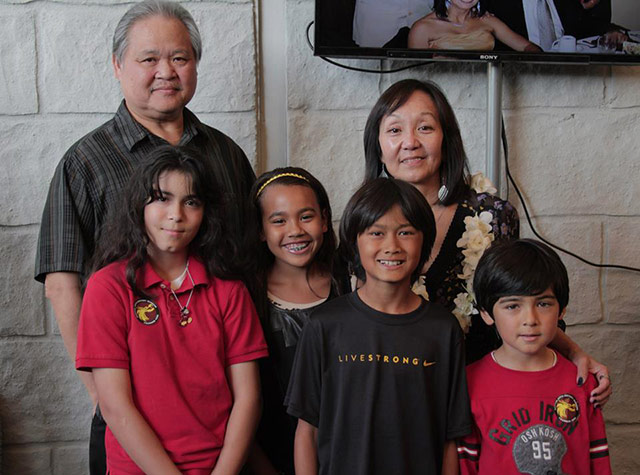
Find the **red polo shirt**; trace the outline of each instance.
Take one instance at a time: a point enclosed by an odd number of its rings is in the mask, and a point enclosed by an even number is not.
[[[148,262],[141,270],[139,281],[143,290],[152,297],[151,302],[139,302],[125,281],[125,262],[114,263],[96,272],[88,281],[81,312],[76,360],[76,369],[89,371],[93,368],[117,368],[130,370],[133,402],[159,438],[166,451],[181,471],[197,469],[212,470],[222,448],[226,426],[232,405],[232,397],[224,369],[231,365],[267,356],[267,349],[253,304],[244,285],[240,282],[209,278],[202,263],[192,257],[189,261],[189,270],[195,284],[195,288],[188,276],[176,293],[182,305],[186,304],[192,287],[194,291],[188,307],[193,322],[185,326],[180,325],[180,308],[170,290],[170,283],[160,278]],[[107,429],[106,444],[108,469],[115,473],[142,473],[128,456],[111,432]]]

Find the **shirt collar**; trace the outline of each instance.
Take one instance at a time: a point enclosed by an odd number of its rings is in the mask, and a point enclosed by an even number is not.
[[[181,140],[181,144],[185,144],[189,142],[200,132],[204,132],[204,126],[200,120],[188,109],[184,108],[183,116],[184,124],[184,128],[183,135]]]
[[[135,145],[145,139],[160,139],[150,132],[143,126],[133,118],[126,106],[126,101],[123,99],[115,115],[115,121],[121,132],[122,137],[127,149],[131,152]],[[203,130],[204,126],[194,114],[185,107],[183,113],[184,127],[183,134],[180,141],[180,145],[187,145],[199,132]]]
[[[135,120],[126,107],[125,100],[123,99],[115,115],[115,121],[121,133],[124,143],[130,152],[137,143],[151,135],[142,125]]]
[[[169,285],[170,283],[159,276],[153,268],[149,261],[146,261],[140,271],[142,273],[141,278],[141,289],[145,291],[156,285],[161,284]],[[209,281],[206,269],[203,263],[197,258],[193,256],[190,256],[188,261],[189,271],[195,285],[207,285]],[[186,277],[179,291],[180,292],[187,291],[194,287],[191,282],[190,278]]]

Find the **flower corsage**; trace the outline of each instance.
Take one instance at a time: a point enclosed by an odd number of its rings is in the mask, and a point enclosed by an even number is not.
[[[465,227],[465,231],[456,243],[457,247],[462,248],[462,253],[464,256],[462,274],[458,274],[458,278],[465,281],[463,286],[466,292],[459,292],[454,301],[455,307],[452,312],[458,320],[464,332],[467,333],[471,323],[471,315],[477,313],[477,309],[474,307],[475,297],[473,293],[473,279],[478,262],[485,250],[490,246],[494,239],[491,223],[493,216],[489,211],[483,211],[478,215],[472,216],[468,216],[464,219]]]
[[[463,260],[463,272],[457,276],[463,280],[465,292],[459,292],[454,300],[455,307],[452,312],[458,320],[464,332],[468,332],[471,322],[471,315],[476,314],[475,299],[472,287],[475,270],[481,256],[494,240],[491,223],[493,216],[490,212],[484,211],[478,214],[464,218],[465,231],[457,242],[457,247],[462,248]],[[484,193],[495,194],[497,190],[489,179],[480,172],[473,174],[468,185],[477,193]],[[429,301],[424,275],[421,275],[411,288],[413,292]]]

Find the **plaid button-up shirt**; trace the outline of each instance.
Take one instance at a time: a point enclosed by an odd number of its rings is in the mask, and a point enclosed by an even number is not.
[[[42,217],[35,270],[35,279],[43,283],[47,272],[76,272],[85,274],[107,212],[115,202],[135,166],[154,148],[167,142],[149,132],[130,115],[123,100],[113,119],[83,137],[68,150],[59,164],[52,180]],[[215,173],[224,195],[226,203],[230,205],[227,220],[231,232],[241,233],[243,229],[249,192],[256,177],[244,153],[236,143],[219,131],[200,122],[195,115],[185,108],[184,113],[184,131],[179,144],[193,147],[212,159]]]

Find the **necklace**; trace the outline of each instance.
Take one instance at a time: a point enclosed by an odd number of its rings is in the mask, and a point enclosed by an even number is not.
[[[442,206],[442,209],[435,219],[435,221],[436,225],[437,225],[443,215],[446,211],[447,210],[446,206],[439,205]]]
[[[192,318],[189,311],[188,306],[192,297],[195,288],[195,284],[193,279],[188,268],[188,261],[185,270],[186,274],[189,278],[192,284],[192,288],[189,294],[186,304],[183,306],[175,292],[171,286],[170,287],[171,292],[174,297],[180,308],[180,318],[179,322],[180,326],[184,327],[192,322]]]
[[[551,367],[551,368],[556,366],[555,365],[557,364],[557,356],[556,352],[552,350],[553,360]],[[492,358],[494,362],[501,366],[497,359],[495,355],[495,350],[490,353]]]

